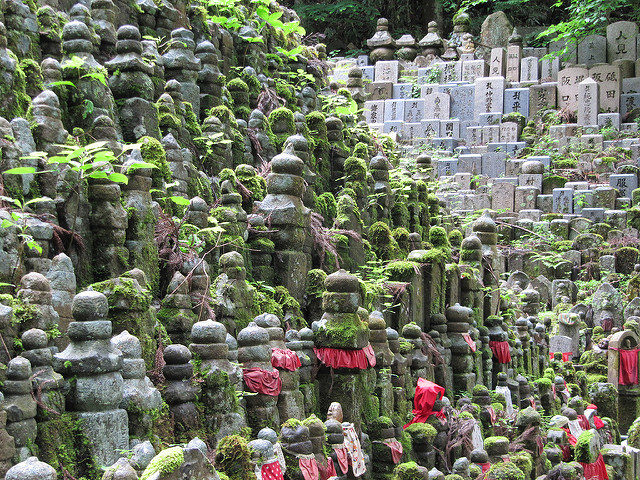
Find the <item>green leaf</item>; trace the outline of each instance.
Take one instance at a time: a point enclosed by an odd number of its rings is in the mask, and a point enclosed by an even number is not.
[[[118,183],[128,184],[128,179],[126,175],[120,173],[114,172],[108,175],[109,180]]]
[[[187,206],[191,203],[190,202],[189,200],[181,196],[172,196],[168,198],[175,203],[175,204],[183,206]]]
[[[155,165],[147,162],[134,162],[128,166],[127,171],[128,171],[145,168],[143,169],[148,169],[159,168]]]
[[[4,171],[3,174],[12,174],[19,175],[32,174],[36,173],[36,169],[33,167],[17,167]]]

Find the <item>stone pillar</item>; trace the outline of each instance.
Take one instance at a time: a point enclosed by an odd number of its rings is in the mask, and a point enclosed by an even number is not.
[[[162,393],[174,418],[176,439],[182,435],[189,437],[200,427],[200,415],[195,403],[200,393],[200,386],[193,383],[192,378],[193,374],[192,355],[187,346],[174,344],[168,346],[164,349],[163,356],[165,363],[162,370],[168,384]]]
[[[269,333],[263,328],[258,326],[255,322],[251,322],[248,326],[240,331],[237,338],[238,344],[238,362],[242,364],[244,369],[250,369],[257,368],[270,373],[274,370],[271,364],[271,349],[269,345]],[[246,397],[248,424],[254,433],[265,427],[277,427],[280,423],[277,405],[278,397],[261,393]]]
[[[24,351],[22,356],[30,361],[33,373],[32,382],[38,404],[36,421],[41,422],[46,421],[54,416],[63,414],[65,410],[65,398],[64,391],[66,386],[62,375],[55,372],[52,367],[53,359],[52,349],[48,345],[48,338],[45,331],[38,329],[31,329],[24,332],[21,338]]]
[[[274,157],[271,163],[272,172],[267,178],[267,196],[258,205],[258,212],[271,221],[267,226],[276,231],[271,235],[278,253],[274,255],[275,282],[280,285],[285,286],[296,300],[302,301],[306,287],[306,278],[310,262],[308,255],[300,251],[305,241],[306,229],[309,219],[309,210],[302,203],[301,199],[304,193],[304,182],[302,177],[304,164],[301,159],[293,154],[293,146],[289,145],[283,153]]]
[[[194,323],[191,333],[192,343],[188,346],[194,356],[201,361],[199,368],[200,372],[204,379],[201,398],[207,413],[204,418],[204,426],[208,431],[213,432],[218,440],[232,433],[237,426],[245,425],[244,416],[234,393],[243,391],[242,371],[235,363],[231,363],[228,359],[229,348],[225,341],[227,333],[224,324],[210,320]]]
[[[9,435],[13,436],[17,452],[17,458],[22,459],[28,457],[29,452],[28,446],[36,441],[37,431],[36,415],[37,411],[37,404],[32,395],[32,385],[31,381],[32,371],[30,362],[26,358],[19,356],[8,362],[6,373],[6,380],[2,387],[4,398],[3,408],[7,415],[7,421],[6,430]]]
[[[323,308],[325,312],[320,322],[314,328],[316,349],[329,348],[363,352],[364,348],[369,346],[369,326],[361,320],[358,314],[360,298],[359,279],[343,270],[341,270],[328,276],[325,280],[325,292],[323,298]],[[325,411],[332,402],[338,402],[343,405],[346,421],[354,424],[358,432],[360,429],[363,402],[371,402],[370,393],[375,385],[366,385],[366,369],[330,368],[325,366],[320,369],[317,376],[322,394],[320,398],[320,409]]]
[[[155,97],[154,85],[151,77],[154,73],[154,66],[142,59],[143,48],[140,33],[137,27],[130,25],[123,25],[117,31],[116,57],[104,64],[110,73],[109,84],[114,96],[118,101],[119,117],[124,140],[128,142],[135,142],[145,136],[151,136],[160,140],[160,132],[158,124],[158,116],[152,103]]]
[[[46,275],[50,283],[52,300],[52,305],[58,314],[58,327],[61,333],[66,333],[68,325],[73,319],[71,311],[72,301],[76,291],[76,278],[73,265],[71,260],[65,253],[61,253],[53,258],[51,267]]]
[[[370,331],[370,342],[376,357],[376,363],[375,367],[377,376],[376,387],[376,395],[380,401],[380,415],[383,416],[391,417],[394,412],[394,392],[392,382],[391,368],[394,360],[394,355],[389,346],[385,321],[382,312],[375,311],[370,314],[368,322]]]
[[[122,353],[111,346],[112,322],[107,319],[108,309],[108,300],[103,294],[93,291],[85,291],[75,296],[72,306],[74,322],[70,323],[68,330],[70,345],[62,352],[54,355],[54,367],[68,379],[74,378],[75,382],[71,386],[68,406],[77,413],[83,433],[90,443],[90,449],[96,463],[101,466],[110,466],[119,458],[119,451],[129,449],[128,415],[126,411],[118,408],[123,398],[123,379],[120,371],[122,367]]]
[[[202,41],[197,46],[195,52],[195,56],[201,62],[202,68],[198,73],[197,83],[200,89],[200,119],[204,120],[211,108],[221,105],[222,101],[222,92],[224,77],[218,67],[219,61],[218,52],[214,45],[208,41]]]
[[[609,342],[607,354],[608,370],[608,383],[612,384],[618,392],[618,417],[619,427],[621,432],[625,432],[636,418],[640,415],[640,387],[638,384],[632,385],[623,385],[619,383],[620,357],[620,350],[630,350],[637,349],[640,342],[636,334],[628,329],[615,333],[609,338]]]
[[[448,308],[446,312],[448,337],[451,339],[451,364],[453,372],[453,387],[455,391],[471,391],[476,383],[476,376],[474,372],[474,353],[471,344],[475,347],[475,343],[471,338],[469,331],[472,318],[472,309],[457,304]]]
[[[198,73],[201,68],[201,62],[194,54],[195,45],[193,33],[185,28],[179,28],[171,31],[171,42],[166,53],[162,54],[166,78],[177,80],[180,84],[180,91],[185,101],[190,103],[194,112],[200,112],[200,89],[196,83],[198,78]]]
[[[153,434],[154,420],[153,414],[158,412],[162,406],[162,398],[160,392],[155,388],[146,374],[146,366],[143,358],[140,340],[125,330],[111,339],[111,345],[123,353],[123,366],[122,370],[123,382],[123,397],[120,407],[128,411],[130,435],[139,438],[144,438]]]
[[[40,273],[32,272],[22,277],[20,288],[17,293],[17,298],[26,304],[32,305],[34,309],[34,314],[20,323],[20,328],[23,330],[33,328],[38,328],[45,331],[50,332],[58,327],[59,316],[52,305],[52,297],[50,283],[48,279]]]

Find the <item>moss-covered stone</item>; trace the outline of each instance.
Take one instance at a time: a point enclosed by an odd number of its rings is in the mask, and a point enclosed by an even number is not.
[[[139,480],[146,480],[153,476],[155,473],[159,472],[162,474],[169,474],[173,472],[182,465],[184,458],[184,450],[180,447],[172,447],[164,450],[154,457],[142,474]]]

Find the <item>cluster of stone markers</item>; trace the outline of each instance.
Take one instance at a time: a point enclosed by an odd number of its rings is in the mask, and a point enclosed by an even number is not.
[[[578,214],[595,222],[607,220],[624,225],[627,218],[622,209],[631,203],[631,193],[638,185],[636,174],[615,174],[599,165],[601,185],[584,182],[568,182],[563,186],[543,185],[543,176],[552,167],[551,156],[540,155],[523,158],[522,151],[527,145],[521,138],[525,120],[534,120],[543,110],[556,109],[573,122],[548,127],[553,148],[562,149],[569,146],[600,151],[615,147],[629,148],[633,162],[640,157],[640,141],[635,134],[639,124],[625,121],[640,105],[640,38],[636,23],[623,21],[608,25],[606,36],[591,35],[560,57],[549,54],[563,49],[562,45],[553,43],[544,48],[522,47],[522,37],[513,33],[506,48],[493,48],[482,58],[474,58],[480,53],[461,53],[456,61],[444,61],[437,57],[427,66],[418,67],[421,57],[414,63],[397,60],[380,60],[370,67],[367,56],[337,61],[332,79],[339,84],[348,81],[354,66],[361,68],[365,89],[364,116],[369,126],[382,133],[391,135],[408,148],[433,150],[433,171],[440,178],[453,177],[460,188],[454,192],[442,192],[441,196],[453,210],[474,210],[489,208],[521,212],[523,217],[537,219],[541,213]],[[628,132],[628,138],[605,141],[601,130],[606,127]],[[469,191],[472,178],[478,175],[493,179],[490,184]],[[578,171],[593,171],[593,155],[580,157]]]

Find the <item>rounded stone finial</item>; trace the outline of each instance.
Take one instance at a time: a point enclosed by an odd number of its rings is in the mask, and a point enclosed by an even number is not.
[[[482,244],[480,240],[477,236],[473,235],[469,236],[462,240],[461,249],[464,250],[481,250],[482,246]]]
[[[187,347],[183,345],[177,344],[167,346],[164,350],[163,357],[166,363],[170,365],[176,365],[185,364],[189,362],[192,357],[191,353]]]
[[[119,27],[117,31],[117,41],[125,40],[129,40],[140,41],[141,39],[141,35],[139,30],[137,26],[131,25],[124,25]]]
[[[23,333],[21,338],[22,344],[25,350],[32,350],[37,349],[46,348],[48,344],[48,340],[46,332],[40,329],[33,328],[28,330]]]
[[[80,293],[74,297],[72,304],[72,314],[75,321],[88,321],[101,320],[107,317],[109,307],[107,297],[102,293],[95,291],[86,291]]]
[[[534,160],[525,161],[522,165],[521,170],[523,174],[544,174],[544,165],[542,162]]]
[[[241,267],[244,268],[244,260],[241,254],[235,251],[234,251],[223,254],[220,258],[219,261],[221,269],[225,270],[233,268]]]
[[[191,332],[191,338],[195,343],[206,344],[221,344],[225,343],[227,332],[225,326],[221,323],[210,320],[194,323]]]
[[[497,229],[495,222],[490,216],[488,210],[485,210],[479,218],[475,220],[472,227],[472,232],[496,233]]]
[[[293,143],[289,143],[285,147],[284,151],[280,154],[274,157],[271,162],[271,168],[273,173],[282,174],[286,174],[302,176],[304,165],[303,161],[294,153],[294,147]]]
[[[28,459],[12,467],[6,474],[5,479],[8,480],[56,480],[57,476],[55,469],[49,465],[43,462],[40,462],[37,457],[29,457]]]
[[[6,375],[8,379],[15,380],[24,380],[29,379],[32,373],[31,364],[29,360],[21,356],[17,356],[10,361],[7,366],[7,370]]]
[[[355,293],[359,291],[359,282],[358,278],[352,275],[343,269],[341,269],[327,276],[325,280],[325,289],[330,292],[349,293]]]

